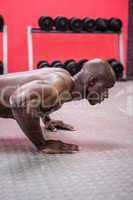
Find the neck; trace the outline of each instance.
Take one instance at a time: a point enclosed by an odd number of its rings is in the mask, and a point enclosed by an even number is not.
[[[85,85],[83,80],[82,79],[83,72],[80,71],[80,72],[76,74],[73,78],[74,85],[72,91],[72,99],[75,100],[80,100],[86,97],[84,96],[85,92]]]

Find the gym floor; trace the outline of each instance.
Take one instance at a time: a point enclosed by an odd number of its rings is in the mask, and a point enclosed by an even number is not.
[[[58,131],[58,133],[47,132],[47,138],[57,138],[67,142],[75,143],[81,145],[81,151],[73,154],[59,155],[45,155],[39,154],[29,141],[27,140],[15,121],[8,119],[0,119],[0,175],[1,179],[0,190],[0,199],[9,200],[43,200],[41,199],[50,200],[52,199],[57,200],[102,200],[106,199],[111,200],[133,200],[133,82],[118,82],[115,87],[111,90],[110,98],[101,104],[102,105],[91,106],[85,101],[74,102],[65,104],[61,110],[53,114],[53,118],[57,119],[61,119],[75,126],[77,131],[72,132],[62,131]]]

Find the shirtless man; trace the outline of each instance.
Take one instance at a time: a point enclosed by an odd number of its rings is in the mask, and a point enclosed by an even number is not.
[[[84,64],[80,72],[72,77],[68,72],[62,69],[56,68],[47,68],[35,70],[33,71],[16,73],[4,75],[0,77],[0,117],[5,118],[11,118],[15,119],[24,133],[29,139],[36,147],[40,151],[44,153],[71,153],[79,150],[78,146],[74,144],[68,144],[58,140],[45,140],[45,136],[43,136],[42,131],[40,124],[40,119],[44,122],[45,126],[45,132],[48,129],[55,130],[56,128],[69,130],[73,130],[73,127],[60,121],[52,121],[49,116],[49,114],[60,108],[64,103],[70,101],[83,99],[87,99],[90,104],[93,105],[100,103],[106,98],[108,97],[108,89],[114,86],[115,82],[115,76],[113,71],[111,67],[108,63],[101,59],[94,59]]]

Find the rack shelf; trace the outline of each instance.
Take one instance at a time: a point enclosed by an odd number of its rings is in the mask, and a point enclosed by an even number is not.
[[[85,31],[76,32],[68,31],[62,31],[64,32],[60,31],[54,30],[47,32],[49,31],[42,30],[38,28],[32,28],[31,31],[33,33],[39,33],[52,34],[52,33],[55,34],[119,34],[122,32],[116,32],[108,31],[104,32],[96,31],[89,31],[91,32]]]
[[[97,31],[89,32],[85,31],[77,32],[67,31],[63,32],[55,30],[49,32],[42,30],[39,28],[33,28],[30,26],[29,25],[27,29],[28,39],[28,58],[29,66],[29,70],[33,70],[33,49],[32,34],[38,33],[43,34],[41,33],[46,34],[76,34],[74,35],[83,34],[87,34],[85,35],[92,34],[103,34],[101,35],[105,34],[109,35],[113,34],[114,35],[118,35],[118,48],[119,58],[120,62],[124,65],[124,56],[123,39],[123,34],[122,30],[121,32],[116,32],[118,33],[110,31],[104,32]],[[124,69],[123,77],[125,80],[126,76],[126,72]]]
[[[3,30],[0,30],[0,33],[4,34],[3,35],[3,39],[2,37],[3,43],[3,59],[4,73],[5,74],[8,72],[7,67],[7,46],[8,48],[7,43],[7,25],[4,25]]]

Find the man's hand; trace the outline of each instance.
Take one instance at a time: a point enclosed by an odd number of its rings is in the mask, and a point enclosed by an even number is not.
[[[62,141],[56,140],[47,140],[45,145],[44,146],[40,151],[41,153],[48,154],[58,154],[69,153],[73,153],[79,151],[79,149],[78,145],[72,144],[63,143]]]
[[[45,128],[51,131],[56,131],[58,129],[66,130],[71,131],[75,131],[74,127],[70,125],[63,122],[64,121],[56,120],[48,120],[50,121],[45,121]]]

